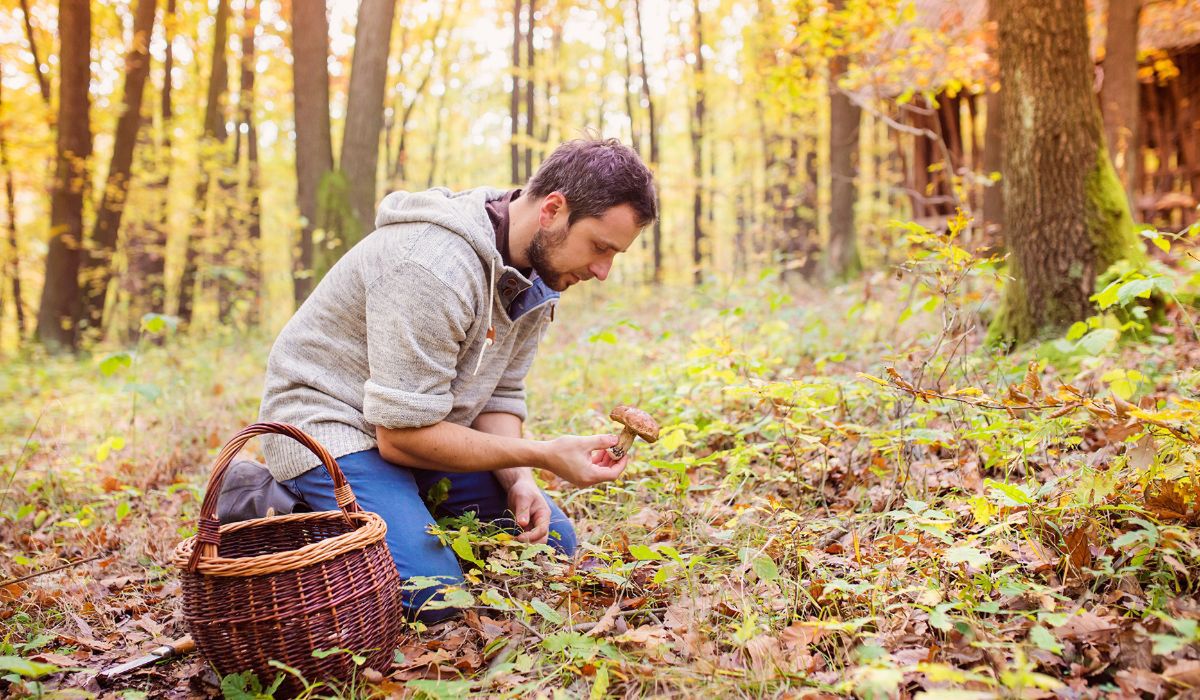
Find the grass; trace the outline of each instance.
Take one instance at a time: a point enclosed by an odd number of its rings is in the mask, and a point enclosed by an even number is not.
[[[1190,300],[1197,290],[1196,265],[1187,258],[1120,278],[1117,285],[1159,279],[1173,291],[1158,319],[1142,318],[1141,282],[1082,328],[1008,355],[980,346],[998,283],[992,264],[960,253],[951,240],[909,229],[911,249],[900,280],[879,275],[833,291],[785,285],[772,275],[741,284],[640,292],[617,300],[602,289],[566,295],[529,379],[532,436],[609,431],[612,404],[636,403],[664,424],[658,444],[636,443],[634,463],[621,481],[586,490],[549,482],[586,544],[576,562],[563,561],[467,522],[443,523],[446,540],[464,537],[479,564],[467,563],[470,612],[460,621],[406,634],[393,668],[364,670],[352,688],[313,684],[310,695],[534,696],[905,697],[959,690],[959,697],[1103,696],[1119,692],[1161,697],[1200,685],[1200,583],[1199,374]],[[169,552],[191,529],[208,463],[224,439],[254,418],[269,337],[170,338],[160,347],[148,335],[134,355],[71,360],[30,357],[8,365],[0,376],[10,408],[0,420],[0,486],[0,577],[6,580],[81,561],[75,566],[4,587],[2,657],[95,669],[183,631]],[[202,662],[193,658],[131,679],[130,690],[154,695],[173,687],[204,693]],[[11,693],[86,686],[90,674],[9,671]]]

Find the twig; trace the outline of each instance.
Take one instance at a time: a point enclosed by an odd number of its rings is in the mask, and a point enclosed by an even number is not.
[[[23,576],[0,582],[0,588],[16,583],[23,582],[38,577],[65,569],[70,568],[99,559],[102,555],[98,554],[91,557],[64,564],[48,569]]]
[[[620,611],[613,616],[622,618],[641,614],[645,614],[653,616],[658,613],[665,613],[668,608],[636,608],[628,610]],[[567,631],[578,632],[587,632],[595,628],[599,623],[599,621],[590,621],[573,625],[567,628]],[[662,621],[658,621],[660,625]]]

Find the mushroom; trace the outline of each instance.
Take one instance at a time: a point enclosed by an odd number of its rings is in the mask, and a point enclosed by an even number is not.
[[[650,415],[639,409],[624,405],[619,405],[612,410],[609,418],[622,424],[624,428],[619,437],[618,444],[608,449],[610,456],[618,460],[624,456],[636,437],[640,437],[651,444],[659,439],[659,425]]]

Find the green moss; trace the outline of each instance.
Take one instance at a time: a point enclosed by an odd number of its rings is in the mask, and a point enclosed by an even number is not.
[[[1106,147],[1102,144],[1097,153],[1097,162],[1085,182],[1087,204],[1087,230],[1098,256],[1096,268],[1101,273],[1119,260],[1125,259],[1138,264],[1144,259],[1144,253],[1138,241],[1126,193],[1112,164]]]
[[[329,171],[322,176],[318,188],[317,234],[314,238],[314,285],[351,246],[362,237],[356,235],[359,227],[349,200],[349,183],[344,173],[337,171]]]

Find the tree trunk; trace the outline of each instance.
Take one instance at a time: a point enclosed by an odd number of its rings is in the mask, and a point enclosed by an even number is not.
[[[857,247],[854,210],[857,196],[855,179],[857,175],[861,111],[840,88],[838,82],[847,69],[848,59],[844,54],[837,54],[830,61],[829,91],[830,121],[830,172],[831,176],[829,230],[829,241],[824,267],[827,280],[843,280],[856,274],[862,269]],[[837,11],[843,10],[844,0],[835,0],[833,7]]]
[[[521,62],[520,58],[521,36],[521,16],[522,0],[515,0],[513,12],[512,71],[512,91],[510,95],[510,141],[511,181],[514,185],[521,182],[521,163],[518,139],[521,96]]]
[[[1058,332],[1071,323],[1089,316],[1096,276],[1121,257],[1140,257],[1124,192],[1104,148],[1100,114],[1092,91],[1093,67],[1089,54],[1084,0],[1002,0],[997,3],[1003,117],[1005,125],[1004,167],[1006,236],[1011,254],[1008,273],[1011,277],[989,335],[993,341],[1018,342]]]
[[[351,207],[358,226],[358,231],[341,231],[343,248],[347,249],[374,229],[378,174],[378,164],[391,33],[394,22],[395,0],[363,0],[359,7],[348,95],[345,128],[339,166],[349,182]]]
[[[1103,117],[1106,142],[1118,176],[1132,207],[1137,149],[1138,99],[1139,94],[1137,48],[1137,37],[1142,0],[1109,0],[1105,57],[1103,64],[1104,76],[1102,91]]]
[[[322,178],[333,169],[333,162],[329,105],[329,76],[327,63],[329,50],[329,32],[325,0],[292,0],[294,106],[296,133],[297,200],[302,221],[299,255],[294,268],[294,296],[297,307],[305,300],[315,285],[315,266],[314,235],[320,216],[318,197]]]
[[[80,301],[78,276],[83,235],[83,205],[89,173],[88,163],[92,149],[89,109],[91,22],[90,3],[63,0],[59,6],[58,29],[60,41],[60,65],[58,131],[56,142],[57,162],[52,194],[49,249],[46,256],[45,281],[39,308],[37,334],[39,340],[52,351],[75,350],[77,341],[76,320]]]
[[[525,57],[525,88],[524,95],[526,104],[525,129],[526,141],[524,159],[524,180],[528,181],[533,176],[533,160],[535,109],[535,76],[534,72],[535,62],[534,37],[535,17],[535,8],[536,0],[528,0],[527,16],[525,33],[526,50]]]
[[[122,108],[116,126],[111,160],[81,278],[83,289],[83,309],[81,325],[102,336],[105,305],[108,289],[114,276],[113,266],[118,234],[130,186],[132,160],[142,119],[141,111],[145,84],[150,68],[149,46],[157,5],[156,0],[137,0],[131,44],[126,58]]]
[[[28,0],[20,0],[25,30],[33,61],[33,69],[39,86],[39,90],[46,105],[50,106],[51,102],[50,87],[38,49],[29,9]]]
[[[630,138],[632,147],[635,152],[641,154],[640,132],[638,126],[638,122],[634,104],[635,96],[632,83],[633,78],[632,65],[632,47],[629,40],[629,35],[625,28],[624,18],[622,16],[620,24],[615,30],[619,36],[624,55],[623,66],[623,72],[625,92],[625,105],[630,124]]]
[[[648,79],[640,7],[640,0],[632,0],[634,11],[636,32],[638,41],[639,67],[643,96],[647,113],[649,146],[650,150],[649,165],[651,172],[657,176],[659,161],[658,127],[656,119],[655,106]],[[662,280],[662,245],[661,224],[662,214],[660,186],[656,190],[658,217],[653,223],[652,232],[653,282],[658,285]]]
[[[1001,173],[1000,180],[993,181],[983,191],[982,213],[985,245],[997,249],[1003,248],[1004,224],[1003,214],[1004,202],[1004,188],[1002,167],[1004,144],[1004,124],[1000,92],[988,91],[985,102],[986,126],[983,150],[983,168],[985,176],[990,178],[993,173]]]
[[[240,38],[238,115],[233,162],[235,172],[239,172],[244,140],[247,165],[247,176],[237,206],[237,219],[229,229],[225,259],[241,266],[245,278],[238,281],[228,276],[220,278],[219,313],[223,323],[232,322],[239,290],[244,291],[248,305],[247,323],[252,324],[257,321],[261,292],[260,258],[261,254],[259,198],[259,170],[256,125],[254,120],[255,42],[259,11],[255,0],[244,0],[242,33]]]
[[[703,135],[706,129],[705,100],[705,73],[703,49],[703,17],[698,0],[693,0],[693,29],[695,45],[694,98],[690,123],[694,183],[693,202],[693,282],[698,286],[703,280],[703,271],[702,267],[704,231],[703,227],[704,179],[703,154]]]
[[[230,0],[219,0],[215,23],[211,73],[209,82],[201,143],[201,160],[194,207],[193,225],[188,238],[179,292],[178,314],[183,325],[191,324],[194,309],[199,263],[204,247],[209,243],[206,239],[208,202],[212,167],[217,169],[219,178],[223,177],[223,164],[219,162],[224,155],[220,147],[227,137],[226,112],[228,81],[228,66],[226,54],[228,39],[228,22],[230,14]]]
[[[172,107],[175,22],[176,0],[167,0],[163,21],[165,46],[159,109],[160,113],[160,128],[156,139],[147,138],[146,129],[141,130],[140,142],[145,142],[138,150],[149,181],[147,186],[153,196],[155,211],[145,217],[137,239],[125,245],[129,261],[123,286],[130,303],[130,311],[126,333],[128,338],[136,338],[141,329],[141,319],[146,313],[165,314],[165,259],[170,223],[170,183],[173,164],[172,149],[172,131],[174,127]],[[144,155],[148,146],[151,154]]]
[[[4,124],[2,110],[3,101],[0,97],[0,167],[5,173],[6,214],[8,221],[8,241],[9,255],[7,269],[10,279],[12,296],[15,310],[17,342],[19,346],[25,337],[25,311],[22,298],[21,286],[20,255],[16,217],[15,188],[12,165],[8,157],[7,142],[3,129]]]
[[[411,117],[432,76],[437,60],[436,55],[428,64],[427,69],[414,91],[412,99],[408,104],[403,106],[402,116],[399,120],[399,140],[395,162],[395,168],[391,177],[404,187],[408,181],[407,160],[407,141]],[[432,43],[436,47],[449,14],[450,18],[449,28],[453,29],[457,24],[462,4],[461,0],[456,0],[452,11],[448,14],[444,4],[439,4],[440,12],[434,28]]]

